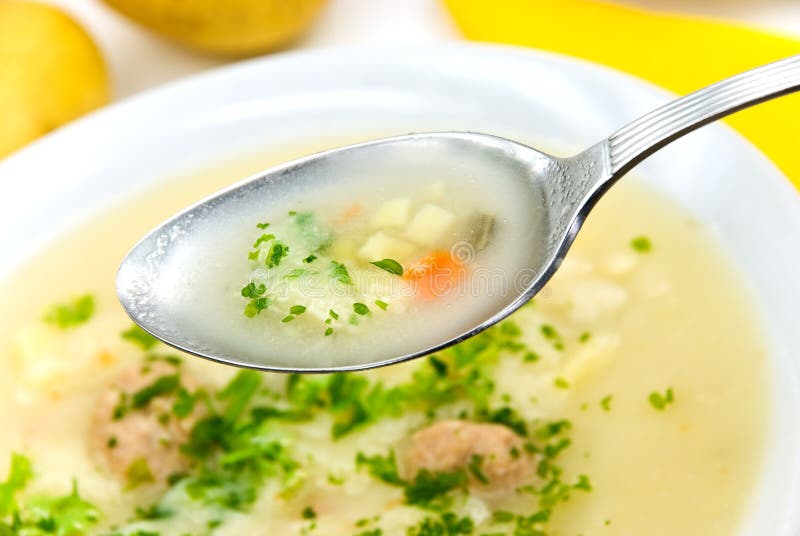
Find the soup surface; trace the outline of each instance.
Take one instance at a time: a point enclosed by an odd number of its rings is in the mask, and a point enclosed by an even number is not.
[[[764,343],[739,281],[707,231],[668,201],[630,181],[621,183],[600,203],[556,277],[536,299],[499,326],[433,357],[368,372],[325,376],[276,375],[242,371],[180,355],[133,328],[114,297],[114,277],[119,260],[138,237],[175,210],[239,177],[286,158],[282,157],[224,166],[164,185],[130,201],[56,242],[2,284],[3,307],[0,313],[0,464],[11,476],[0,488],[0,533],[44,534],[42,527],[57,527],[61,534],[300,534],[380,536],[481,534],[734,535],[758,478],[764,446],[767,408],[767,357]],[[237,285],[231,306],[241,313],[246,304]]]

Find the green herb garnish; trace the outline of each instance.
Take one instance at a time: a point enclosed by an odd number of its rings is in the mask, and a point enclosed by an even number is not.
[[[357,454],[355,462],[357,468],[365,467],[373,477],[383,482],[391,485],[400,486],[404,485],[405,481],[400,478],[394,450],[390,450],[387,456],[376,455],[372,456],[367,456],[360,452]]]
[[[483,472],[482,468],[484,457],[476,454],[472,456],[469,463],[467,467],[469,471],[473,476],[476,480],[485,485],[489,485],[489,480],[485,473]]]
[[[407,504],[419,506],[425,508],[436,508],[443,505],[445,496],[450,492],[457,489],[464,489],[467,483],[467,477],[464,471],[441,472],[436,473],[423,469],[418,472],[413,481],[406,485],[404,492],[405,499]]]
[[[252,247],[253,248],[257,248],[263,243],[265,243],[276,238],[274,234],[264,234],[257,238]]]
[[[475,529],[473,520],[469,516],[460,517],[452,512],[446,512],[441,514],[438,518],[426,517],[415,526],[408,529],[407,536],[449,536],[472,535]],[[520,533],[519,536],[540,536],[534,532],[526,533]],[[480,536],[496,536],[484,533]]]
[[[301,305],[295,305],[290,308],[290,313],[293,315],[297,316],[303,314],[307,309],[305,306]]]
[[[314,519],[318,516],[317,515],[315,511],[311,506],[306,506],[301,513],[301,517],[304,519],[309,520]]]
[[[600,404],[601,408],[605,411],[611,411],[611,408],[613,399],[613,395],[608,394],[600,400]]]
[[[674,394],[673,389],[670,387],[665,390],[664,396],[654,391],[649,395],[648,399],[650,403],[655,409],[659,411],[663,411],[667,406],[674,403]]]
[[[63,329],[71,328],[82,324],[88,321],[92,316],[95,310],[95,301],[93,296],[89,294],[85,294],[68,303],[54,305],[44,316],[44,321]]]
[[[304,263],[311,263],[318,258],[317,257],[317,256],[312,254],[305,258],[303,260]]]
[[[403,275],[403,268],[401,264],[395,260],[387,258],[379,261],[369,263],[394,275],[401,276]]]
[[[336,281],[345,285],[351,285],[352,281],[351,277],[345,265],[336,261],[331,261],[330,265],[332,270],[331,277]]]
[[[168,375],[159,377],[151,384],[135,392],[131,398],[131,406],[136,409],[142,408],[148,405],[154,398],[170,394],[180,386],[179,375]]]
[[[267,268],[273,268],[279,265],[282,259],[288,255],[289,247],[279,240],[274,240],[271,244],[266,257],[266,264]]]
[[[640,253],[646,253],[652,251],[652,245],[650,239],[646,236],[640,236],[632,239],[630,243],[631,247],[636,251]]]
[[[264,297],[259,298],[254,298],[245,306],[244,313],[248,318],[252,318],[259,314],[264,310],[268,308],[271,304],[271,299]]]
[[[139,326],[134,324],[126,331],[122,332],[121,337],[126,340],[138,346],[144,350],[149,350],[159,342],[156,338],[145,331]]]
[[[132,489],[144,484],[155,483],[155,478],[146,459],[143,457],[133,461],[126,471],[127,485],[127,489]]]
[[[376,306],[385,311],[388,307],[388,303],[385,302],[381,300],[378,299],[374,301],[374,302]]]
[[[0,534],[9,536],[22,535],[37,536],[47,534],[58,536],[68,536],[92,533],[90,526],[98,522],[101,514],[96,507],[80,497],[76,481],[73,480],[71,492],[67,495],[53,496],[40,494],[21,498],[16,495],[24,491],[33,476],[32,464],[27,457],[17,454],[12,454],[10,470],[6,481],[0,484]]]
[[[353,309],[356,314],[361,315],[366,315],[369,313],[369,309],[365,304],[358,302],[357,302],[353,304]]]
[[[246,298],[252,298],[259,297],[264,295],[266,291],[266,286],[263,284],[256,285],[254,282],[250,282],[250,283],[241,289],[241,295]]]

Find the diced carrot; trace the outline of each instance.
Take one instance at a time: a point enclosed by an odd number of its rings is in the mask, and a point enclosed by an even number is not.
[[[408,267],[403,276],[411,285],[417,295],[428,300],[442,297],[457,289],[465,277],[466,269],[464,265],[458,261],[446,250],[436,250]]]
[[[351,220],[361,215],[363,211],[363,207],[357,203],[355,203],[343,211],[340,215],[339,219],[341,223],[347,223]]]

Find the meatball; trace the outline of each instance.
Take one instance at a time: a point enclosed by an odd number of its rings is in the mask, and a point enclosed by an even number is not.
[[[477,470],[468,471],[471,486],[479,490],[490,491],[511,489],[525,482],[533,473],[533,460],[524,453],[522,439],[509,428],[499,424],[479,423],[457,420],[445,420],[433,424],[415,433],[411,438],[411,442],[405,457],[405,472],[410,476],[423,469],[435,472],[455,471],[461,469],[468,469],[477,460],[481,460]]]
[[[162,483],[170,477],[187,469],[188,461],[180,451],[180,445],[186,442],[192,427],[199,417],[196,406],[186,417],[178,418],[173,410],[178,387],[175,383],[176,374],[182,387],[193,393],[197,387],[197,382],[174,365],[160,360],[138,365],[123,372],[97,400],[90,432],[90,446],[106,469],[132,487],[139,484]],[[151,389],[147,403],[141,404],[142,393],[147,393],[147,388]],[[164,388],[152,390],[159,380]],[[139,405],[132,403],[139,392]]]

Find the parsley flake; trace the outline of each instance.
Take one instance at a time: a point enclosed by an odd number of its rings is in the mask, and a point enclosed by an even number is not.
[[[651,405],[658,411],[662,411],[669,405],[674,403],[674,394],[673,390],[670,386],[665,392],[664,395],[654,391],[649,395],[648,399]]]
[[[394,275],[401,276],[403,275],[403,268],[401,264],[395,260],[388,258],[378,261],[374,261],[369,263],[377,267]]]
[[[44,316],[44,321],[54,325],[62,329],[72,328],[87,322],[93,316],[95,309],[95,302],[94,297],[90,294],[85,294],[67,303],[54,305]]]
[[[634,250],[640,253],[649,253],[652,249],[652,245],[650,239],[646,236],[639,236],[631,239],[630,245]]]

